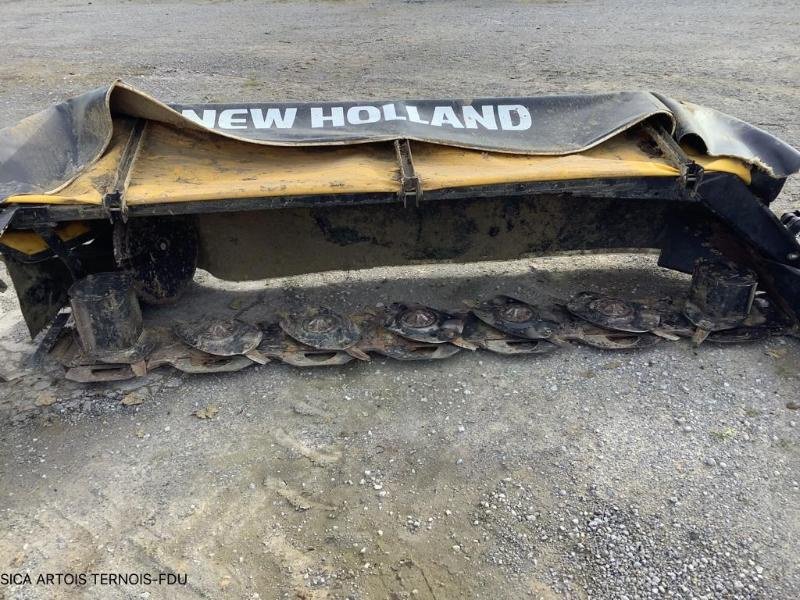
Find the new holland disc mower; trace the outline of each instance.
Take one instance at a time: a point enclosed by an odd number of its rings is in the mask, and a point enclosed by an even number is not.
[[[547,353],[578,343],[611,350],[642,348],[664,340],[691,339],[694,344],[741,342],[797,333],[800,314],[800,213],[788,213],[779,218],[770,208],[788,176],[800,170],[800,153],[768,133],[717,111],[648,92],[458,100],[192,105],[166,105],[119,81],[52,107],[0,132],[0,251],[32,337],[44,331],[37,356],[61,362],[69,379],[88,382],[131,378],[166,364],[188,372],[230,371],[275,360],[299,366],[341,364],[379,354],[401,360],[439,360],[468,349],[520,355]],[[514,259],[532,255],[621,249],[659,251],[659,266],[693,274],[684,296],[667,301],[603,296],[589,291],[545,304],[505,295],[475,299],[468,307],[430,307],[402,298],[384,308],[347,315],[314,305],[266,324],[229,320],[182,321],[169,328],[151,326],[142,316],[141,304],[177,304],[198,267],[229,281],[396,265]]]

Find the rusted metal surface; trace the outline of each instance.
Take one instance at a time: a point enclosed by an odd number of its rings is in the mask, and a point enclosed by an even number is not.
[[[216,355],[201,351],[184,343],[171,329],[157,328],[152,331],[152,338],[158,340],[155,350],[149,355],[146,364],[148,371],[164,366],[170,366],[185,373],[205,373],[234,372],[253,365],[253,361],[245,355]]]
[[[262,324],[263,339],[257,348],[262,354],[270,358],[274,358],[291,365],[301,367],[342,365],[351,361],[355,358],[347,352],[339,350],[328,350],[318,349],[293,339],[278,324],[274,324]]]
[[[380,313],[363,315],[356,317],[362,332],[362,337],[358,347],[363,351],[369,353],[375,353],[401,361],[428,360],[437,360],[450,357],[459,352],[461,348],[452,344],[434,343],[429,343],[411,339],[390,331],[383,326],[387,315]]]

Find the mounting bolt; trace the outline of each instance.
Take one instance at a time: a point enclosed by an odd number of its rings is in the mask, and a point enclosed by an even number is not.
[[[786,258],[789,261],[795,261],[799,259],[800,259],[800,254],[796,253],[797,252],[792,252],[787,255]]]

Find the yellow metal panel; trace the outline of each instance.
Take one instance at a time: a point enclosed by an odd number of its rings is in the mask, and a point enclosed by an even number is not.
[[[679,171],[662,158],[654,158],[643,151],[633,142],[621,135],[599,146],[581,153],[562,156],[535,156],[492,153],[428,144],[414,143],[412,147],[415,167],[422,180],[422,190],[519,182],[569,180],[574,179],[647,177],[676,177]],[[749,184],[750,172],[746,165],[740,161],[731,159],[713,159],[709,157],[694,157],[707,170],[735,173]]]
[[[635,145],[632,149],[612,139],[599,148],[582,153],[563,156],[535,156],[502,154],[424,144],[413,144],[413,155],[416,168],[422,179],[422,190],[518,182],[547,181],[612,177],[644,177],[675,176],[678,171],[664,161],[649,157],[643,153],[641,157],[636,154]]]
[[[394,151],[391,144],[364,144],[342,147],[291,148],[262,146],[174,128],[150,122],[126,195],[128,205],[256,197],[349,193],[394,192],[398,189]]]
[[[190,132],[151,122],[126,195],[129,205],[258,197],[346,193],[395,192],[398,188],[396,158],[391,144],[363,144],[344,147],[310,148],[266,147],[220,138],[212,138],[201,132]],[[665,160],[651,157],[625,136],[619,136],[602,145],[582,153],[564,156],[531,156],[490,153],[415,142],[412,146],[416,168],[423,181],[423,190],[513,182],[625,177],[675,177],[679,172]],[[748,183],[750,175],[748,167],[738,160],[697,157],[698,161],[709,169],[735,173]]]
[[[48,247],[44,240],[37,233],[30,231],[23,231],[7,230],[0,238],[0,244],[29,256],[33,256],[48,249]],[[67,242],[79,236],[89,232],[89,227],[85,224],[81,222],[68,222],[55,229],[55,232],[63,242]]]
[[[692,156],[691,158],[703,167],[706,171],[713,172],[723,172],[733,174],[737,176],[749,185],[751,182],[751,172],[749,166],[741,160],[723,157],[718,158],[706,156]]]
[[[399,186],[396,157],[391,143],[360,144],[334,147],[280,147],[257,145],[149,121],[125,196],[129,205],[261,197],[396,192]],[[597,147],[580,153],[562,156],[535,156],[494,153],[416,142],[412,144],[414,163],[426,190],[507,183],[602,178],[673,177],[679,173],[665,159],[651,157],[627,135],[621,134]],[[73,181],[55,194],[11,196],[7,202],[57,204],[100,204],[104,193],[111,184],[132,124],[129,120],[117,119],[111,144],[104,155]],[[750,184],[750,169],[744,162],[734,159],[692,155],[706,170],[733,173]]]

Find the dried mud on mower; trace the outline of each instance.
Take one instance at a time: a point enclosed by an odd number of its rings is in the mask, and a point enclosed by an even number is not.
[[[445,359],[463,350],[481,350],[506,355],[545,355],[576,343],[606,350],[630,350],[646,348],[663,341],[691,338],[697,343],[740,343],[788,333],[787,323],[763,294],[755,295],[755,282],[746,310],[731,310],[724,315],[726,325],[713,331],[704,330],[690,320],[685,307],[683,313],[662,300],[651,305],[582,292],[563,304],[535,305],[502,294],[470,308],[447,312],[417,304],[396,304],[349,316],[321,306],[281,317],[279,321],[253,324],[237,320],[204,319],[192,322],[179,321],[171,328],[141,326],[130,349],[99,358],[97,352],[86,351],[84,339],[96,340],[106,332],[116,332],[120,325],[116,312],[99,307],[94,320],[65,326],[49,354],[64,367],[67,379],[84,383],[130,379],[166,365],[187,373],[210,373],[227,372],[276,361],[299,367],[341,365],[354,361],[370,361],[373,354],[404,361]],[[743,275],[733,264],[702,264],[698,271],[711,270],[722,288],[733,279],[740,280]],[[720,315],[720,305],[713,304],[713,313],[703,313],[701,324],[707,324],[709,318]],[[124,296],[129,299],[134,284],[128,280]],[[118,293],[108,297],[109,304],[115,304]],[[693,296],[704,291],[692,287]],[[706,282],[705,274],[695,278]],[[591,320],[583,315],[588,309]]]
[[[300,367],[367,361],[375,354],[402,360],[438,360],[463,351],[487,351],[504,354],[547,354],[577,343],[609,350],[632,350],[665,341],[740,343],[778,334],[796,334],[800,309],[800,212],[788,213],[779,220],[769,208],[788,177],[800,169],[800,153],[767,133],[716,111],[646,92],[502,99],[229,105],[167,105],[119,82],[57,105],[0,133],[0,178],[0,250],[32,336],[48,327],[35,360],[57,360],[75,381],[109,381],[140,376],[165,364],[190,373],[231,371],[276,360]],[[545,304],[515,297],[475,298],[465,307],[428,307],[404,297],[385,308],[347,315],[311,305],[266,324],[208,319],[157,329],[142,321],[139,302],[158,305],[178,303],[197,267],[231,281],[400,265],[515,259],[536,254],[657,249],[660,267],[693,274],[684,298],[608,298],[589,290]]]

